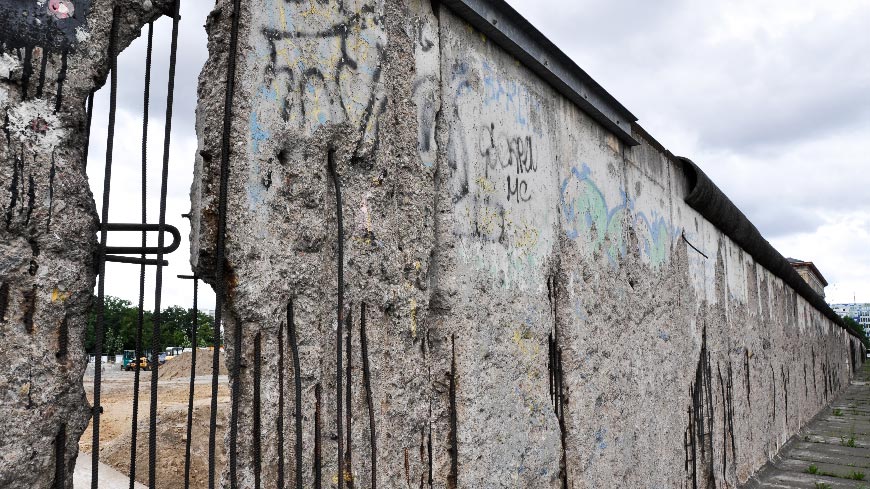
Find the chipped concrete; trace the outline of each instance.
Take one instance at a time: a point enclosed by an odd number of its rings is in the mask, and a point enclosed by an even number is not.
[[[12,137],[22,142],[26,142],[29,148],[42,152],[49,152],[66,142],[70,138],[67,129],[63,127],[60,119],[55,113],[50,101],[42,99],[36,99],[21,102],[7,111],[7,130]]]
[[[20,61],[11,56],[9,53],[2,53],[0,56],[0,80],[15,81],[21,78],[21,65]]]
[[[121,10],[118,49],[126,47],[140,32],[140,27],[166,9],[166,4],[146,11],[138,1],[113,2],[95,1],[64,2],[67,14],[75,8],[75,18],[61,16],[47,23],[46,5],[27,4],[43,17],[28,25],[25,18],[3,17],[0,40],[0,216],[0,355],[6,360],[0,374],[0,487],[71,487],[79,438],[91,416],[81,381],[87,360],[83,339],[95,279],[93,255],[96,249],[97,216],[85,171],[86,124],[85,101],[89,93],[105,83],[109,65],[107,56],[113,4]],[[69,23],[77,23],[78,42],[69,38]],[[7,2],[0,2],[0,9],[11,9]],[[54,481],[61,474],[66,483]]]
[[[228,184],[226,316],[228,331],[241,327],[239,484],[275,484],[279,451],[284,454],[286,480],[295,480],[295,458],[301,454],[304,486],[336,487],[340,478],[359,487],[411,487],[704,487],[741,484],[847,384],[857,359],[855,341],[682,201],[690,190],[679,161],[639,132],[640,146],[628,147],[496,45],[439,3],[415,0],[367,0],[288,3],[278,0],[243,2]],[[200,78],[197,123],[200,145],[193,188],[192,264],[213,281],[224,85],[231,2],[220,0],[208,21],[210,57]],[[337,199],[326,163],[333,150],[341,183],[344,220],[344,311],[353,325],[342,350],[344,368],[336,372]],[[294,443],[294,374],[301,381],[302,446]],[[285,310],[293,302],[297,344],[289,344]],[[287,366],[296,347],[301,369],[278,378],[279,361]],[[284,447],[278,447],[278,398],[283,394]],[[351,407],[340,432],[336,416],[339,401]],[[361,304],[366,304],[366,352],[361,346]],[[338,474],[339,437],[344,447],[345,475]],[[338,379],[351,392],[335,395]],[[263,403],[253,405],[255,383]]]

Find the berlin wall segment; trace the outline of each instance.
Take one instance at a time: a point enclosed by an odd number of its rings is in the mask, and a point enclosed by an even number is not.
[[[139,36],[141,26],[167,11],[166,1],[49,0],[43,1],[0,0],[0,195],[0,354],[4,358],[0,381],[0,487],[70,488],[79,439],[91,416],[82,381],[87,360],[82,341],[95,280],[94,257],[98,219],[85,171],[87,139],[86,100],[91,92],[105,83],[110,65],[108,54],[114,7],[119,10],[117,44],[118,52]]]
[[[283,475],[308,487],[704,487],[742,484],[850,380],[852,338],[683,201],[691,189],[680,162],[637,129],[638,146],[626,145],[449,9],[424,0],[243,1],[228,185],[226,331],[240,327],[242,360],[238,450],[240,488],[277,481],[276,460],[284,460]],[[200,78],[197,125],[200,142],[193,188],[192,262],[204,278],[214,271],[223,90],[231,4],[220,0],[208,21],[210,57]],[[344,214],[343,330],[338,328],[338,209]],[[299,368],[280,376],[277,370],[284,351],[298,351]],[[278,435],[278,425],[288,431],[301,416],[302,440]],[[288,347],[286,311],[292,302],[296,334]],[[280,397],[286,401],[283,410],[271,409]],[[269,408],[254,408],[255,396]],[[340,180],[341,200],[333,189]]]

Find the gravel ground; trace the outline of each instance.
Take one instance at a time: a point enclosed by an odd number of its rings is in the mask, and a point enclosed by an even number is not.
[[[134,372],[120,370],[120,364],[103,364],[101,378],[101,403],[103,410],[100,420],[100,487],[127,487],[127,481],[119,486],[109,480],[103,485],[103,465],[110,466],[126,481],[129,473],[132,425]],[[187,408],[190,377],[158,378],[157,481],[159,487],[183,487]],[[207,449],[211,375],[195,376],[191,487],[205,487],[207,483]],[[148,433],[151,372],[142,371],[140,375],[138,418],[136,480],[144,484],[148,483]],[[219,405],[218,440],[222,440],[229,395],[226,375],[219,376]],[[92,428],[90,424],[79,442],[81,452],[76,469],[78,482],[79,465],[86,463],[88,467],[81,469],[89,473],[92,447]],[[94,368],[92,363],[85,372],[84,383],[89,402],[93,402]],[[190,365],[172,364],[190,357],[177,357],[164,364],[168,370],[189,371]],[[223,453],[219,453],[218,467],[223,466]],[[108,478],[112,472],[106,471]]]

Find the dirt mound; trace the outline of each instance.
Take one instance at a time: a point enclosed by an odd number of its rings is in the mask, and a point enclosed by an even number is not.
[[[157,488],[183,488],[187,407],[189,395],[189,384],[185,380],[190,374],[190,353],[168,361],[159,372],[161,377],[170,376],[158,382],[157,457]],[[100,451],[102,462],[125,474],[129,473],[134,373],[112,368],[104,371],[101,386]],[[197,352],[197,374],[204,373],[195,380],[192,437],[192,459],[191,476],[192,488],[206,487],[211,391],[210,375],[212,354],[208,350]],[[151,395],[150,388],[151,372],[140,372],[136,466],[136,481],[148,483],[148,417]],[[224,467],[223,443],[228,409],[230,404],[229,389],[225,375],[220,377],[218,389],[218,414],[217,427],[218,471]],[[81,457],[91,450],[92,429],[90,425],[80,441]],[[93,402],[93,377],[85,376],[84,383],[89,400]]]
[[[173,488],[183,487],[186,440],[186,406],[176,406],[158,415],[157,430],[157,444],[158,450],[156,471],[157,487]],[[208,481],[208,447],[210,410],[209,399],[200,399],[195,402],[194,406],[192,432],[190,488],[206,488]],[[129,431],[101,447],[101,460],[123,473],[128,473],[130,461],[130,447],[131,437]],[[139,424],[136,459],[136,480],[144,484],[148,485],[148,418],[144,417]],[[218,410],[216,456],[216,465],[219,476],[225,462],[223,443],[228,407],[227,403],[220,403]]]
[[[158,368],[158,379],[171,379],[189,377],[190,375],[192,359],[192,352],[186,352],[169,360]],[[197,350],[195,376],[212,375],[212,366],[213,356],[211,350]],[[222,352],[219,359],[220,371],[220,375],[227,375],[227,370],[225,364],[225,356]]]

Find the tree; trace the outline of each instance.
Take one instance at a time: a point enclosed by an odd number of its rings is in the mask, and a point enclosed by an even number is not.
[[[866,348],[870,348],[870,342],[863,328],[852,318],[847,316],[843,316],[843,320],[847,327],[849,329],[855,333],[861,340],[865,347]]]
[[[166,346],[177,346],[192,347],[192,339],[193,311],[176,306],[172,306],[163,311],[161,321],[161,335]],[[197,316],[197,347],[213,346],[213,318],[200,311]]]
[[[139,310],[129,301],[111,296],[105,296],[103,353],[109,355],[120,353],[124,350],[132,350],[136,348],[136,336],[139,323]],[[158,343],[158,351],[162,351],[168,346],[192,347],[192,338],[193,310],[171,305],[161,312],[160,337]],[[197,318],[197,346],[201,347],[212,346],[214,339],[213,317],[199,311]],[[86,331],[85,348],[90,353],[95,353],[96,306],[99,301],[94,297]],[[152,348],[153,312],[145,310],[143,314],[142,335],[142,350],[148,350]]]
[[[197,342],[199,347],[203,347],[214,346],[214,318],[211,316],[200,311],[198,314],[197,327]],[[220,337],[220,344],[223,344],[223,334]]]
[[[136,319],[138,315],[137,309],[132,307],[130,301],[111,296],[106,296],[104,301],[103,344],[102,353],[110,356],[120,352],[128,346],[128,337],[135,329]],[[95,353],[95,346],[96,340],[95,336],[96,314],[98,302],[98,298],[93,297],[86,333],[85,346],[88,352]]]
[[[185,343],[191,343],[186,340],[192,321],[192,312],[179,306],[172,306],[161,311],[161,342],[163,346],[181,346]]]

